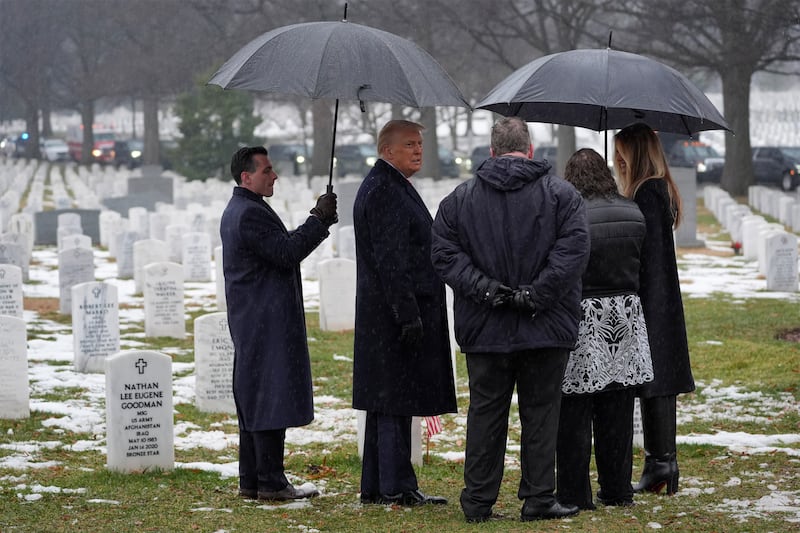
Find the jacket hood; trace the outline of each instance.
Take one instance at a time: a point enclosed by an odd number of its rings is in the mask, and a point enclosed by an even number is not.
[[[552,166],[544,160],[533,160],[521,157],[509,156],[487,158],[478,168],[475,176],[496,189],[506,191],[519,189],[526,184],[536,180],[550,172]]]

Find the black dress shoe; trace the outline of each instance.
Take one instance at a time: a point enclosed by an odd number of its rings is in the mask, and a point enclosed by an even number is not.
[[[448,504],[445,498],[437,496],[428,496],[418,490],[413,490],[397,494],[385,495],[381,495],[378,503],[391,505],[410,506],[417,506],[429,504],[438,505]]]
[[[489,513],[488,515],[468,516],[465,515],[466,523],[482,523],[492,521],[502,520],[504,517],[497,513]]]
[[[302,499],[315,497],[319,495],[319,491],[315,488],[305,487],[296,488],[290,484],[278,491],[258,491],[257,495],[259,500],[276,501],[284,501]]]
[[[239,496],[246,499],[257,499],[258,495],[258,493],[257,489],[252,489],[240,488],[239,491]]]
[[[599,502],[603,505],[608,506],[629,507],[635,505],[632,496],[617,497],[617,498],[610,497],[606,497],[601,488],[597,493],[597,498]]]
[[[381,497],[376,495],[366,494],[362,493],[360,496],[360,500],[361,504],[377,504],[381,503]]]
[[[521,517],[521,521],[527,521],[562,518],[578,514],[579,510],[578,506],[572,505],[565,505],[557,502],[547,505],[539,505],[531,504],[526,501],[522,508]]]

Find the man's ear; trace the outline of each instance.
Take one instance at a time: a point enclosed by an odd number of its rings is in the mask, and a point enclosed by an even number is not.
[[[495,157],[495,153],[493,148],[490,145],[489,153],[490,151],[490,157]]]
[[[527,157],[530,159],[532,159],[534,150],[533,145],[534,144],[530,143],[528,148]]]

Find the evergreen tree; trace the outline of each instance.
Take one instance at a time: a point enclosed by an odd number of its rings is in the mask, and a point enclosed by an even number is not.
[[[224,91],[216,86],[205,85],[205,81],[201,81],[195,89],[178,96],[175,107],[176,116],[180,119],[180,130],[183,136],[179,140],[175,155],[176,159],[175,170],[190,180],[204,180],[210,177],[214,177],[224,180],[230,179],[229,168],[230,159],[235,150],[243,146],[260,145],[264,141],[255,137],[254,130],[262,120],[253,113],[253,95],[243,91]],[[210,76],[203,75],[200,79],[207,80]]]

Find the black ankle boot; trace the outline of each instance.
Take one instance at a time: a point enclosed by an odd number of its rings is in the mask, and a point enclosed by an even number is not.
[[[656,456],[650,455],[646,456],[644,468],[640,481],[633,487],[635,492],[642,492],[646,491],[656,493],[660,493],[662,489],[666,489],[666,495],[674,495],[678,489],[679,471],[675,452],[660,456]]]

